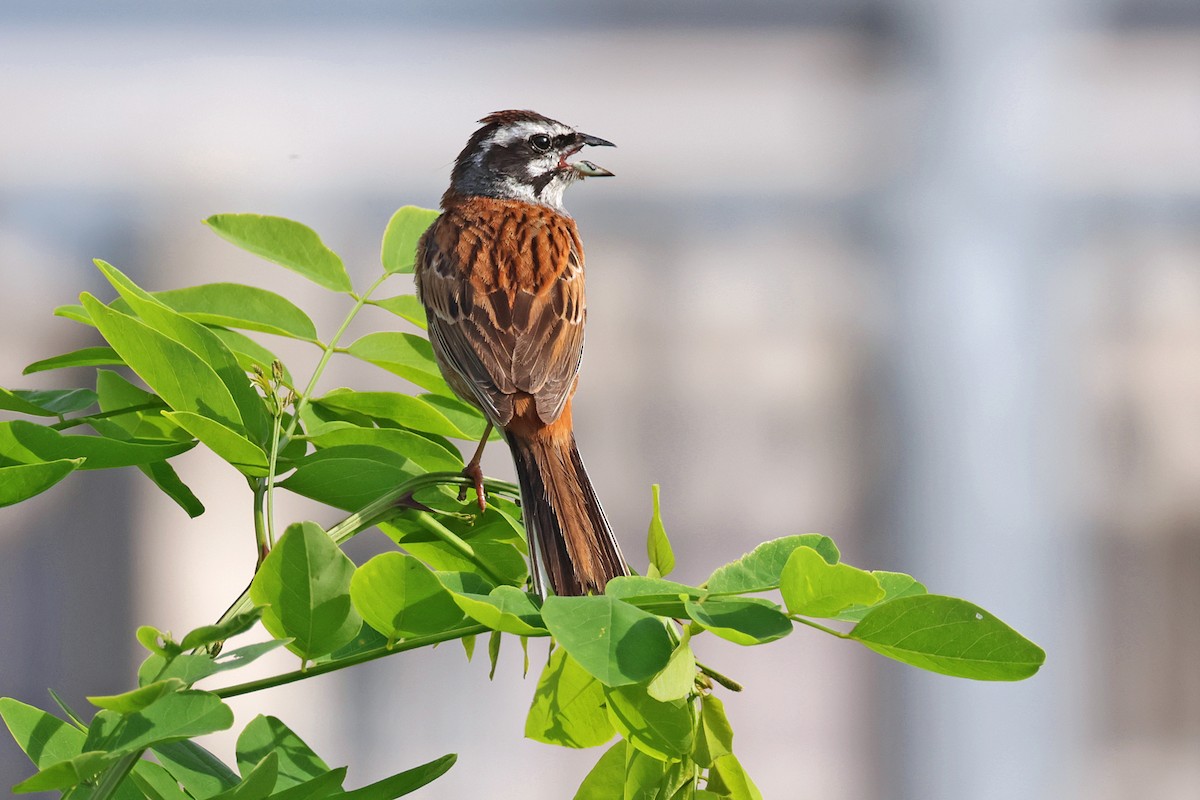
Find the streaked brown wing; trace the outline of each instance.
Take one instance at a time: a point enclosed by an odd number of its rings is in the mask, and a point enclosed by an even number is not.
[[[430,339],[439,357],[450,369],[447,376],[455,390],[478,403],[493,421],[505,426],[512,420],[514,394],[532,394],[539,419],[547,424],[558,418],[573,390],[583,348],[585,313],[583,270],[573,229],[562,217],[545,224],[524,225],[516,236],[487,236],[487,231],[460,227],[463,220],[446,213],[431,228],[422,243],[418,272],[418,291],[428,310]],[[558,236],[559,247],[550,247],[539,238]],[[481,239],[492,243],[491,248],[476,245]],[[536,248],[541,260],[530,259]]]

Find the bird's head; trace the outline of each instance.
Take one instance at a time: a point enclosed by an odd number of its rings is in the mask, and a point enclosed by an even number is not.
[[[480,120],[483,126],[473,134],[456,160],[448,195],[482,196],[536,203],[561,211],[563,191],[572,183],[587,177],[612,176],[611,172],[588,161],[567,161],[587,146],[615,146],[609,141],[577,131],[569,126],[528,110],[498,111]]]

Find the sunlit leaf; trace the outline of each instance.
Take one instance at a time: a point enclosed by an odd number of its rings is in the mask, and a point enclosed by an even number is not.
[[[903,573],[874,570],[872,574],[884,590],[884,596],[872,605],[852,605],[839,612],[834,618],[845,621],[860,621],[871,608],[901,597],[915,596],[928,593],[926,587],[911,576]]]
[[[660,499],[660,487],[655,483],[652,487],[652,514],[647,537],[647,550],[650,563],[655,573],[650,577],[665,577],[673,571],[675,566],[675,557],[661,518]]]
[[[607,686],[618,686],[648,680],[666,665],[673,647],[663,620],[610,596],[568,597],[550,596],[543,605],[542,615],[547,627],[561,646],[587,671]]]
[[[64,459],[41,463],[0,466],[0,507],[11,505],[25,500],[46,490],[83,465],[85,459]]]
[[[403,553],[387,552],[373,557],[356,570],[350,585],[351,600],[365,621],[392,641],[399,639],[436,633],[459,626],[464,620],[463,612],[435,575],[417,559]]]
[[[381,249],[381,261],[386,273],[411,273],[414,265],[417,244],[421,236],[439,215],[438,211],[412,206],[404,206],[395,212],[389,221],[384,234]]]
[[[737,560],[715,570],[707,582],[706,588],[710,594],[737,594],[770,590],[778,588],[781,574],[788,559],[794,550],[800,547],[809,547],[817,551],[827,563],[834,564],[840,560],[840,554],[836,546],[828,537],[817,534],[802,534],[780,538],[761,544]]]
[[[340,257],[325,245],[311,228],[285,218],[252,214],[223,214],[209,217],[205,222],[219,235],[241,248],[298,273],[318,284],[334,291],[352,292],[352,285]]]
[[[217,455],[244,474],[250,477],[265,477],[269,471],[268,456],[260,447],[236,431],[216,421],[195,413],[187,412],[164,412],[163,416],[193,435]]]
[[[232,283],[217,283],[152,293],[156,299],[191,319],[204,324],[269,333],[312,342],[317,340],[316,328],[306,313],[290,301],[276,293],[256,287]]]
[[[574,748],[586,748],[600,745],[610,740],[616,732],[608,716],[605,703],[604,687],[561,648],[556,648],[553,653],[539,680],[525,726],[525,737],[541,742]]]
[[[868,572],[843,563],[829,564],[817,551],[803,546],[792,552],[781,574],[780,589],[789,611],[794,614],[817,617],[833,617],[844,609],[854,605],[871,606],[884,597],[884,591],[876,577]]]
[[[239,770],[245,774],[270,754],[275,753],[278,757],[277,778],[274,784],[275,791],[302,784],[309,780],[326,774],[331,770],[302,739],[276,717],[260,715],[249,722],[238,737],[236,747],[236,757]]]
[[[438,393],[448,395],[452,394],[437,365],[430,344],[425,338],[411,334],[387,331],[367,334],[350,345],[346,352],[351,355],[380,367],[425,389]]]
[[[45,462],[63,459],[85,459],[80,469],[104,469],[152,463],[186,452],[194,446],[194,442],[158,444],[144,444],[121,441],[100,436],[64,435],[51,428],[25,421],[0,422],[0,458],[21,463]]]
[[[251,585],[250,596],[255,604],[265,606],[262,622],[272,635],[280,639],[291,638],[288,649],[306,661],[331,652],[351,640],[358,632],[362,620],[351,604],[348,590],[355,566],[315,522],[291,524],[261,565]]]
[[[690,752],[693,744],[693,712],[687,700],[661,702],[649,696],[644,686],[605,687],[604,691],[610,719],[618,731],[638,750],[661,760],[676,760]]]
[[[368,301],[373,305],[380,307],[402,318],[423,330],[427,328],[428,324],[424,307],[415,295],[408,294]]]
[[[878,606],[868,612],[850,633],[850,637],[886,656],[923,669],[948,675],[979,680],[1013,681],[1029,677],[1038,671],[1045,658],[1044,651],[988,612],[964,600],[938,595],[918,595],[900,598]]]

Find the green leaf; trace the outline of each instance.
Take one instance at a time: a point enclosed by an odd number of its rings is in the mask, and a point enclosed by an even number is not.
[[[793,624],[776,604],[763,598],[745,597],[717,597],[698,602],[686,602],[686,609],[688,616],[707,630],[726,640],[745,646],[761,644],[777,640],[792,632]]]
[[[189,488],[179,477],[171,465],[165,462],[159,462],[147,465],[139,465],[139,469],[186,512],[190,518],[195,518],[204,513],[205,507]]]
[[[151,328],[183,346],[200,358],[216,373],[225,386],[238,409],[240,418],[251,437],[260,442],[266,441],[270,433],[272,421],[268,415],[263,400],[251,385],[246,374],[233,355],[213,332],[204,326],[174,311],[140,287],[113,266],[101,260],[95,260],[97,267],[135,313]],[[208,417],[201,409],[179,408],[175,410],[196,410]],[[122,349],[110,340],[116,350]],[[147,376],[141,375],[149,383]]]
[[[306,661],[329,653],[349,642],[357,633],[363,621],[350,603],[349,588],[354,565],[315,522],[291,524],[264,561],[251,584],[250,595],[254,604],[266,606],[262,619],[264,626],[276,638],[292,638],[287,648]]]
[[[244,774],[273,752],[278,756],[277,780],[273,786],[276,791],[301,784],[311,779],[324,775],[330,771],[329,766],[315,754],[305,742],[276,717],[259,715],[248,724],[237,739],[236,756],[239,770]]]
[[[424,330],[428,327],[426,313],[424,307],[415,295],[405,294],[383,299],[367,301],[372,305],[382,308]]]
[[[352,284],[339,256],[325,246],[318,236],[311,228],[285,218],[252,214],[224,214],[210,217],[205,221],[217,234],[241,248],[298,273],[324,287],[339,292],[352,292]]]
[[[97,707],[125,714],[142,710],[166,694],[184,689],[188,684],[177,678],[166,678],[119,695],[99,696],[89,696],[87,700]]]
[[[665,667],[647,684],[647,692],[651,698],[663,702],[685,699],[694,691],[697,672],[695,657],[685,632],[685,638],[675,647]]]
[[[176,780],[162,766],[141,758],[135,765],[130,776],[134,785],[143,795],[151,800],[192,800],[192,795],[184,791]]]
[[[616,597],[656,615],[677,618],[687,617],[684,601],[688,599],[699,599],[704,593],[701,589],[672,581],[641,576],[620,576],[609,581],[605,590],[606,595]]]
[[[189,686],[203,679],[215,674],[247,665],[266,653],[286,644],[286,640],[271,640],[234,649],[222,651],[216,659],[205,653],[190,654],[186,653],[169,658],[160,654],[151,654],[138,669],[139,684],[144,685],[153,681],[173,677],[181,679]]]
[[[448,419],[460,430],[464,432],[470,441],[478,442],[481,438],[486,427],[487,421],[478,409],[455,397],[445,394],[422,393],[416,397],[431,406]],[[489,440],[497,441],[502,437],[499,429],[494,428]]]
[[[381,262],[386,273],[411,273],[413,269],[418,241],[425,231],[439,215],[438,211],[412,206],[404,206],[395,212],[389,221],[384,234],[381,249]]]
[[[97,400],[96,393],[88,389],[44,390],[15,390],[11,391],[0,389],[0,409],[40,416],[59,416],[86,409],[95,404]]]
[[[194,446],[193,442],[164,444],[141,444],[121,441],[98,436],[64,435],[51,428],[25,421],[0,422],[0,463],[5,459],[21,463],[46,462],[64,459],[85,459],[80,469],[104,469],[152,463],[181,454]]]
[[[197,322],[209,325],[268,333],[315,343],[317,339],[317,331],[312,321],[304,311],[287,299],[273,292],[256,287],[232,283],[215,283],[174,290],[154,292],[153,297],[178,312]]]
[[[314,800],[327,797],[336,798],[345,796],[340,790],[348,769],[344,767],[340,767],[283,790],[274,792],[269,796],[271,800]]]
[[[588,773],[572,800],[612,800],[622,798],[626,774],[625,766],[627,744],[622,738],[606,751]]]
[[[926,587],[911,576],[903,573],[891,572],[876,570],[871,573],[878,581],[884,592],[883,598],[871,605],[853,605],[839,612],[834,618],[840,620],[858,622],[866,615],[871,608],[901,597],[921,595],[928,593]]]
[[[201,746],[191,741],[154,744],[152,751],[170,775],[174,778],[195,798],[202,800],[213,797],[237,785],[241,780],[232,770],[213,754]]]
[[[502,635],[501,631],[492,631],[489,637],[488,646],[489,666],[490,664],[489,676],[489,680],[493,680],[497,667],[501,647]]]
[[[84,463],[84,459],[65,459],[35,464],[21,464],[10,466],[0,466],[0,507],[11,505],[23,501],[50,488]]]
[[[318,450],[295,463],[296,472],[277,485],[301,495],[349,511],[356,511],[406,480],[419,474],[423,471],[395,453],[381,448],[357,445],[347,445]]]
[[[786,563],[793,551],[800,547],[808,547],[817,551],[828,564],[836,564],[841,557],[836,546],[828,537],[817,534],[801,534],[776,539],[762,544],[739,559],[715,570],[707,582],[708,594],[737,594],[764,591],[778,588],[781,574]]]
[[[466,541],[474,552],[475,558],[470,558],[448,543],[436,537],[425,527],[420,519],[412,519],[405,517],[378,525],[381,530],[403,548],[438,572],[470,572],[479,570],[479,562],[487,564],[492,576],[501,582],[515,586],[523,584],[528,572],[522,543],[512,540],[510,531],[504,526],[493,524],[472,524],[476,517],[466,520],[442,516],[438,521],[453,534]],[[491,585],[481,593],[486,595],[491,589]]]
[[[12,411],[30,415],[50,417],[58,416],[56,412],[50,411],[20,396],[20,392],[13,392],[0,387],[0,410]]]
[[[86,366],[120,365],[125,364],[116,351],[109,347],[88,347],[50,358],[35,362],[25,367],[22,374],[29,374],[63,368]]]
[[[23,793],[61,789],[66,789],[94,779],[120,757],[104,751],[88,751],[61,762],[49,766],[41,770],[33,776],[13,786],[13,793]]]
[[[447,772],[455,763],[458,757],[454,754],[448,754],[439,758],[364,787],[347,792],[339,800],[390,800],[413,792],[432,782]]]
[[[308,438],[316,447],[323,449],[348,445],[365,445],[389,450],[411,461],[425,471],[442,471],[457,472],[463,468],[463,460],[456,450],[452,453],[440,445],[418,434],[396,428],[372,428],[356,426],[349,423],[335,422]]]
[[[625,800],[661,800],[669,796],[665,786],[671,766],[659,758],[648,754],[636,747],[628,747],[626,751],[625,768],[625,779],[621,797]]]
[[[661,702],[649,697],[644,686],[624,686],[620,687],[605,687],[604,691],[610,719],[619,733],[640,751],[661,760],[677,760],[691,751],[693,742],[693,711],[689,702],[685,700]]]
[[[210,331],[233,355],[243,372],[252,373],[256,366],[269,376],[272,371],[272,365],[278,361],[282,363],[276,354],[256,341],[241,333],[221,327],[209,326]],[[295,383],[285,364],[283,374],[283,384],[294,388]]]
[[[55,308],[52,312],[54,316],[65,318],[89,326],[95,326],[87,312],[81,305],[67,304]]]
[[[262,448],[236,431],[221,423],[201,415],[189,412],[164,412],[163,416],[193,435],[217,455],[248,477],[266,477],[269,473],[269,464],[267,455]]]
[[[430,344],[425,338],[411,334],[396,332],[376,332],[367,334],[350,345],[346,352],[351,355],[380,367],[424,389],[445,395],[452,395],[437,365]]]
[[[161,416],[161,411],[168,409],[163,400],[154,394],[134,385],[119,374],[110,370],[98,369],[96,375],[96,384],[100,410],[113,415],[104,419],[92,420],[89,424],[100,433],[111,438],[123,438],[119,432],[123,430],[127,439],[192,442],[193,436]],[[123,413],[117,413],[123,410],[157,403],[158,407]]]
[[[458,606],[468,617],[494,630],[522,636],[541,636],[547,633],[541,618],[540,611],[529,594],[516,586],[502,585],[492,589],[486,594],[478,594],[450,591],[450,595]],[[439,580],[446,581],[446,573],[438,573]]]
[[[461,439],[478,439],[451,422],[444,413],[430,404],[426,399],[390,392],[370,392],[343,391],[331,393],[315,401],[316,405],[338,411],[356,413],[378,420],[385,420],[410,429]]]
[[[262,609],[256,608],[247,611],[236,615],[222,623],[201,626],[187,633],[180,642],[180,648],[184,650],[192,650],[223,641],[250,630],[262,616]]]
[[[350,584],[350,595],[355,607],[366,622],[393,642],[399,639],[438,633],[461,625],[464,620],[463,612],[435,575],[423,564],[412,556],[396,552],[386,552],[373,557],[356,570]]]
[[[794,614],[817,617],[833,617],[844,609],[854,605],[871,606],[884,597],[884,591],[875,575],[844,563],[830,564],[816,551],[806,546],[795,550],[789,557],[780,578],[780,589],[789,611]]]
[[[248,772],[244,772],[244,777],[236,786],[215,796],[212,800],[262,800],[271,794],[276,784],[278,775],[279,757],[276,752],[269,753]]]
[[[191,738],[231,727],[233,723],[233,712],[215,694],[197,690],[186,690],[167,693],[141,710],[118,717],[112,721],[112,730],[101,730],[102,745],[111,753],[133,752],[156,744]],[[98,723],[102,720],[111,720],[109,711],[100,711],[94,719],[89,734],[89,743],[96,736]]]
[[[675,557],[661,518],[660,501],[660,487],[655,483],[652,487],[652,516],[649,526],[647,542],[647,550],[650,563],[656,574],[650,577],[664,577],[672,572],[675,566]]]
[[[210,365],[186,347],[130,316],[111,310],[90,295],[84,294],[81,298],[101,332],[134,371],[173,409],[198,413],[236,429],[243,429],[241,413],[227,387]]]
[[[617,686],[645,681],[656,674],[666,665],[672,650],[672,643],[664,623],[655,616],[610,596],[570,597],[550,596],[543,605],[542,614],[546,626],[561,646],[591,674],[607,686]]]
[[[573,748],[586,748],[600,745],[610,740],[616,732],[608,717],[603,686],[585,670],[561,647],[552,652],[549,662],[542,672],[525,725],[525,737],[536,741]]]
[[[938,595],[919,595],[900,598],[878,606],[867,613],[848,635],[871,649],[893,659],[937,673],[979,680],[1015,681],[1030,677],[1038,671],[1045,658],[1044,651],[988,612],[964,600]]]
[[[732,800],[762,800],[762,795],[753,783],[736,757],[731,753],[715,760],[710,771],[708,784],[706,788]]]
[[[37,767],[42,768],[74,757],[79,754],[86,736],[83,732],[60,719],[42,710],[10,698],[0,698],[0,714],[17,744]]]
[[[697,729],[697,737],[692,754],[698,764],[704,767],[711,767],[717,759],[732,753],[733,732],[724,710],[723,702],[710,693],[701,697],[700,724]]]

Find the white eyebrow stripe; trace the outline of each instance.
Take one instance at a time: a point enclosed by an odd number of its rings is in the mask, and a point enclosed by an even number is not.
[[[487,145],[496,145],[503,146],[508,145],[516,141],[525,139],[537,133],[544,133],[552,137],[573,133],[572,129],[564,125],[548,123],[527,121],[508,124],[495,131],[487,141]]]

